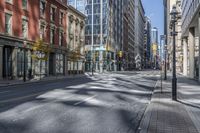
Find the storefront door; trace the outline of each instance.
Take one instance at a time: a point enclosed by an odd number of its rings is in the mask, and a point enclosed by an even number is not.
[[[12,78],[12,55],[13,47],[8,46],[4,46],[3,49],[3,78],[10,79]]]

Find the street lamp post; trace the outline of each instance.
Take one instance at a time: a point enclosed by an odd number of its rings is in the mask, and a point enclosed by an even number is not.
[[[162,92],[162,61],[163,63],[162,56],[162,41],[164,37],[164,35],[160,35],[160,50],[159,48],[160,52],[160,68],[161,82],[161,94]]]
[[[23,50],[24,58],[24,63],[23,66],[24,64],[23,68],[24,66],[23,75],[23,81],[26,82],[26,45],[27,45],[25,40],[23,44],[24,48]]]
[[[165,57],[164,61],[165,59],[165,63],[164,66],[165,64],[164,68],[165,66],[164,71],[164,80],[167,80],[167,60],[166,62],[167,58],[167,44],[163,45],[165,46],[164,53],[165,51],[164,59]],[[165,42],[166,44],[166,39]]]
[[[176,6],[174,5],[170,14],[171,16],[171,24],[172,30],[173,30],[171,35],[173,36],[173,71],[172,86],[172,100],[175,100],[176,102],[177,98],[177,84],[176,69],[176,45],[175,47],[176,39],[175,41],[177,33],[176,31],[175,31],[177,19],[177,15],[178,13],[176,9]]]

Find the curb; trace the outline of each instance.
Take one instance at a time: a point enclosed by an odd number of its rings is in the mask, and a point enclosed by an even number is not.
[[[153,99],[153,96],[157,87],[157,85],[159,81],[160,80],[157,80],[154,86],[154,90],[152,91],[152,95],[150,100],[146,107],[146,108],[141,118],[138,129],[137,129],[136,133],[147,133],[148,128],[149,124],[148,124],[150,120],[151,114],[151,112],[148,112],[149,105],[150,105]],[[145,127],[143,129],[140,127]]]
[[[45,83],[46,82],[47,83],[52,81],[56,82],[54,81],[61,81],[67,79],[72,79],[77,78],[84,77],[87,75],[83,74],[85,75],[77,76],[73,76],[75,77],[69,76],[71,77],[66,77],[54,79],[44,80],[30,81],[19,83],[8,84],[0,86],[0,89],[5,88],[12,87],[13,85],[13,87],[26,85],[31,84],[36,84]]]

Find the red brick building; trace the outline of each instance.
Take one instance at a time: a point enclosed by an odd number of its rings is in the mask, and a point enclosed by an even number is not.
[[[1,0],[0,3],[0,78],[19,78],[24,76],[25,73],[26,77],[35,76],[40,76],[42,73],[42,76],[65,74],[65,63],[66,45],[67,15],[67,0]],[[52,49],[48,61],[39,61],[33,60],[31,55],[33,54],[32,47],[33,43],[38,39],[43,39],[46,45],[50,45],[51,49]]]

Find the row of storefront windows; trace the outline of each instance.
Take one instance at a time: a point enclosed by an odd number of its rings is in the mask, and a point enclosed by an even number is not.
[[[63,54],[53,53],[50,54],[49,58],[49,62],[44,60],[33,60],[32,57],[32,51],[28,50],[24,50],[23,48],[16,48],[8,46],[4,46],[3,49],[3,58],[2,56],[3,62],[3,76],[4,78],[8,78],[10,79],[23,77],[25,71],[27,77],[34,76],[32,75],[38,76],[40,75],[47,76],[49,71],[49,75],[58,75],[64,74],[64,61],[65,59]]]

